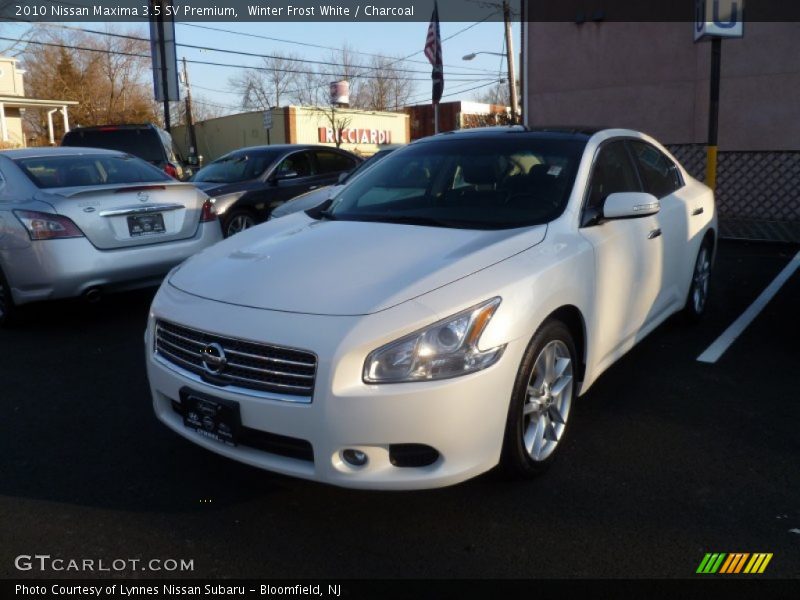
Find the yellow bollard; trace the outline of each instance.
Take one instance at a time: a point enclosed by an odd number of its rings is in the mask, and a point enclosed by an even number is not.
[[[707,150],[706,181],[706,185],[714,191],[716,187],[717,169],[717,145],[708,145]]]

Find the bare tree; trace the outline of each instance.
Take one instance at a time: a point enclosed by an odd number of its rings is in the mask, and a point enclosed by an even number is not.
[[[481,93],[476,95],[475,100],[476,102],[506,106],[510,106],[510,91],[508,83],[504,80],[495,84]],[[518,92],[519,94],[519,82],[517,82]]]
[[[245,69],[240,75],[232,77],[229,81],[232,88],[241,94],[241,104],[243,108],[255,110],[266,110],[273,107],[279,107],[283,101],[288,99],[288,92],[293,89],[297,79],[297,69],[296,55],[279,53],[272,57],[263,58],[259,69]]]
[[[323,106],[329,102],[329,85],[332,79],[324,72],[314,72],[308,73],[298,74],[295,83],[297,87],[289,92],[292,101],[301,106]]]
[[[101,40],[94,36],[71,31],[54,32],[41,28],[36,39],[57,45],[45,46],[30,44],[26,47],[22,62],[26,70],[25,81],[27,94],[34,97],[76,100],[79,104],[70,108],[70,122],[74,125],[93,125],[138,122],[155,122],[157,118],[149,78],[149,47],[146,41],[121,37],[103,36]],[[28,109],[25,116],[25,127],[32,136],[44,139],[47,131],[46,112]],[[134,37],[135,31],[124,34]],[[110,28],[109,33],[120,31]]]
[[[407,104],[412,95],[413,89],[413,83],[403,70],[402,61],[396,58],[377,56],[372,60],[368,76],[362,84],[362,106],[367,109],[381,111],[396,110]]]

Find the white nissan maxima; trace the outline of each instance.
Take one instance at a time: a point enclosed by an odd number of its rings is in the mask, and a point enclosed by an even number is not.
[[[445,134],[421,140],[393,153],[320,207],[265,223],[203,251],[170,273],[153,301],[146,336],[147,365],[155,413],[168,427],[201,446],[238,461],[277,472],[348,487],[406,489],[446,486],[476,476],[500,463],[521,476],[536,475],[552,462],[567,432],[572,404],[614,362],[665,319],[679,310],[697,318],[705,309],[717,227],[713,193],[685,171],[663,146],[644,134],[628,130],[534,130],[512,127]]]

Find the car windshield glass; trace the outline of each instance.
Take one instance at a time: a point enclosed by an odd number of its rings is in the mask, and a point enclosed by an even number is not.
[[[74,156],[52,156],[23,158],[14,161],[38,188],[52,188],[120,184],[174,181],[160,170],[135,157],[112,155],[76,155]]]
[[[274,163],[280,152],[238,152],[223,156],[200,170],[191,180],[198,182],[221,183],[234,183],[254,179],[262,175],[268,167]]]
[[[395,149],[387,149],[385,150],[380,150],[362,162],[347,174],[340,183],[344,183],[350,180],[357,174],[362,172],[367,168],[373,165],[391,153]]]
[[[338,220],[375,221],[475,229],[506,229],[546,223],[558,217],[563,212],[573,185],[585,142],[573,139],[538,138],[521,134],[500,138],[479,137],[438,140],[410,146],[391,154],[366,171],[338,194],[331,207],[320,217]]]
[[[67,133],[62,144],[66,146],[75,146],[99,148],[116,150],[134,155],[150,162],[161,163],[166,159],[164,149],[156,132],[151,129],[135,129],[129,128],[115,129],[82,130],[74,130]]]

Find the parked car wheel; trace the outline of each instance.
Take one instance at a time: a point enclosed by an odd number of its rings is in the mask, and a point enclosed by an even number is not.
[[[0,273],[0,327],[10,322],[14,309],[14,304],[10,288],[1,270]]]
[[[710,239],[706,239],[701,246],[695,264],[692,276],[692,281],[683,312],[685,317],[691,321],[696,321],[700,319],[705,312],[708,298],[710,274],[711,272],[712,248],[712,243]]]
[[[565,435],[575,393],[576,352],[572,337],[567,327],[558,320],[549,320],[534,335],[525,353],[516,379],[508,416],[503,449],[502,465],[511,474],[523,477],[532,477],[544,471],[551,463]]]
[[[223,230],[225,237],[229,237],[256,225],[256,216],[251,212],[244,209],[235,209],[226,214],[223,220]]]

